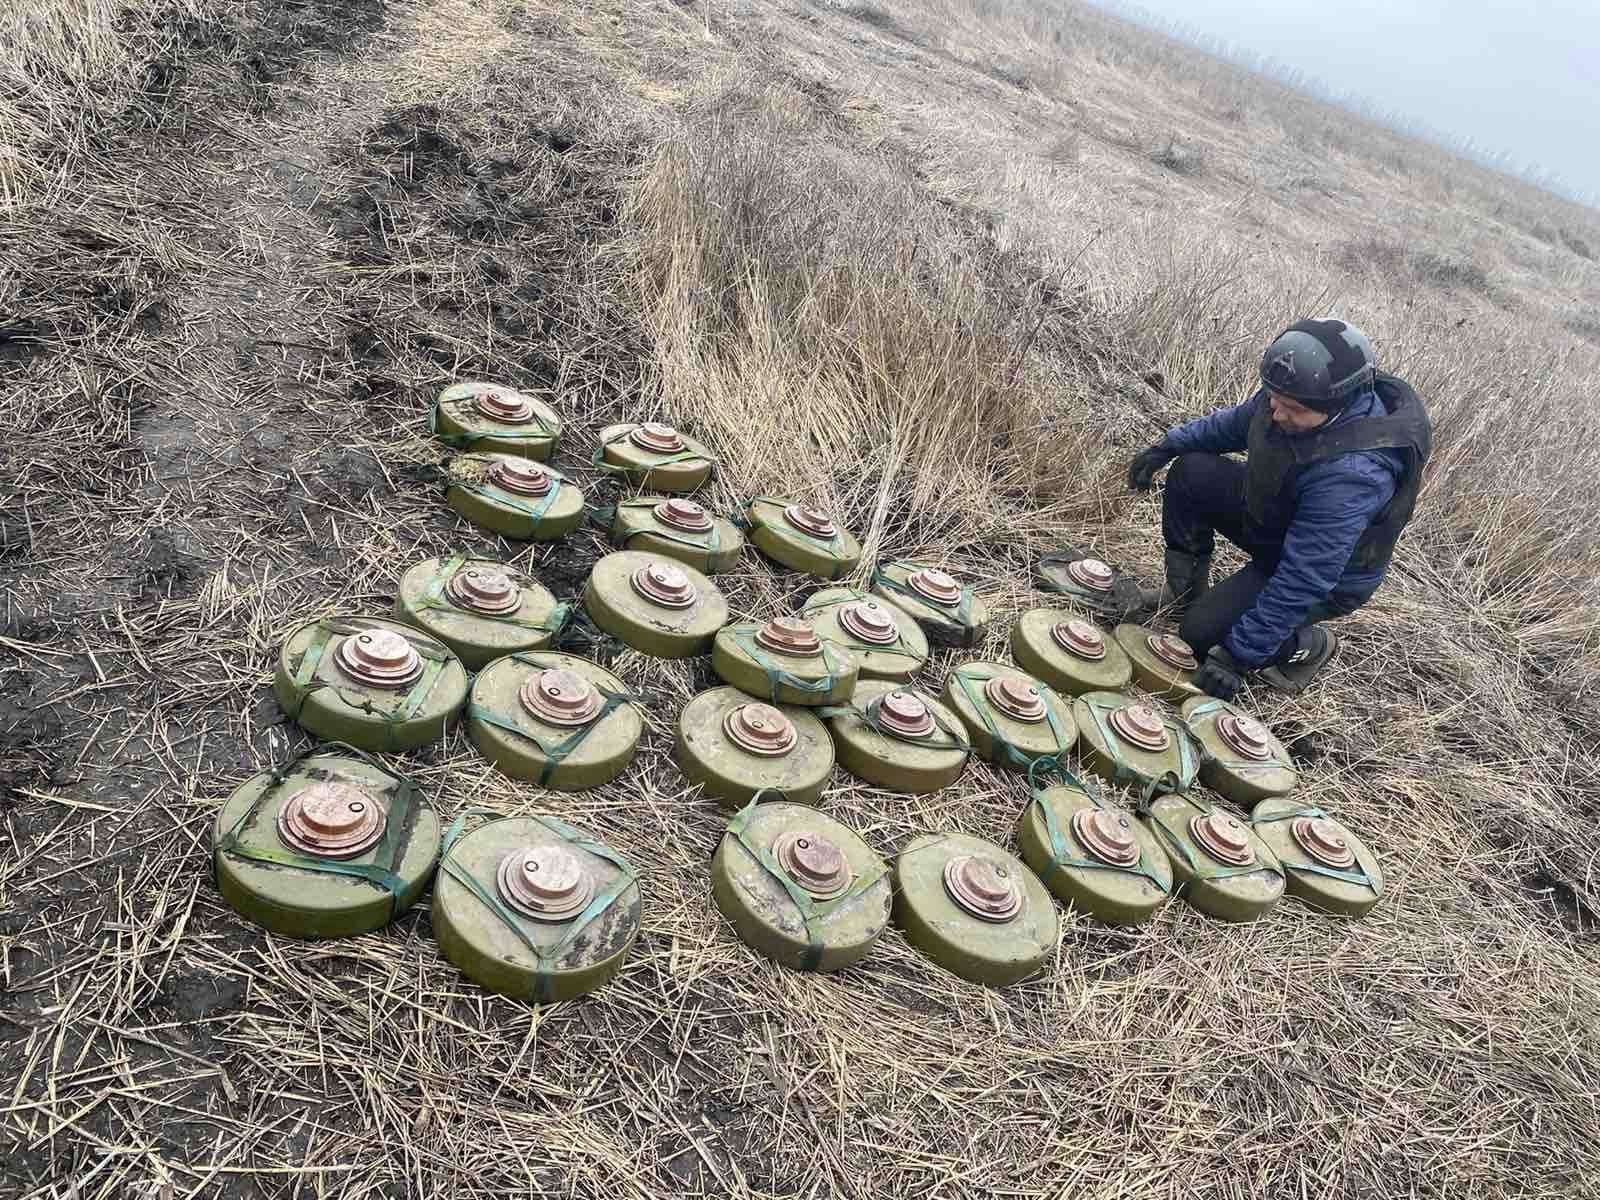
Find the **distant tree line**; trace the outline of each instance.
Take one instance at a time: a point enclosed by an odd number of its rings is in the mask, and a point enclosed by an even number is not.
[[[1412,116],[1381,105],[1356,93],[1336,90],[1324,80],[1300,68],[1233,43],[1179,20],[1166,17],[1124,0],[1088,0],[1092,4],[1134,24],[1147,28],[1224,62],[1273,81],[1300,94],[1338,108],[1400,134],[1426,142],[1495,171],[1524,180],[1541,189],[1587,205],[1595,205],[1600,197],[1567,181],[1558,172],[1529,161],[1524,161],[1505,150],[1484,146],[1471,137],[1446,132]]]

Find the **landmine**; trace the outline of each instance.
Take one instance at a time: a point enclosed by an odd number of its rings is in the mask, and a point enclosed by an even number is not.
[[[712,667],[724,682],[778,705],[820,706],[846,703],[856,688],[858,673],[857,660],[821,639],[810,622],[800,617],[778,617],[763,624],[725,625],[714,637]]]
[[[1132,581],[1118,589],[1124,575],[1102,560],[1075,550],[1064,550],[1060,552],[1041,556],[1035,568],[1034,583],[1042,590],[1066,596],[1079,605],[1101,616],[1115,618],[1121,607],[1116,598],[1117,591],[1126,589]]]
[[[675,751],[676,762],[687,779],[703,785],[706,794],[727,806],[739,807],[769,790],[792,802],[809,805],[818,803],[834,766],[835,748],[822,721],[805,708],[772,705],[755,699],[735,687],[719,687],[697,694],[685,705],[680,716]]]
[[[616,547],[674,559],[699,571],[712,574],[733,569],[741,558],[746,537],[732,521],[714,515],[697,502],[681,497],[643,497],[618,503],[610,530],[610,539]]]
[[[945,703],[957,714],[969,733],[974,753],[984,760],[1024,772],[1036,759],[1065,757],[1079,736],[1069,706],[1046,685],[1024,672],[1004,664],[980,661],[960,665],[948,676],[943,695]]]
[[[1278,858],[1286,874],[1285,889],[1306,903],[1325,911],[1362,917],[1383,897],[1385,886],[1381,865],[1375,853],[1345,825],[1314,806],[1306,806],[1292,799],[1275,797],[1262,800],[1255,808],[1250,821],[1252,830]]]
[[[911,563],[890,562],[882,565],[873,575],[872,591],[909,615],[920,625],[931,643],[943,646],[972,647],[981,640],[989,622],[987,607],[970,586],[964,586],[952,575],[942,570]]]
[[[1115,640],[1107,637],[1097,626],[1067,609],[1039,608],[1024,613],[1013,626],[1010,638],[1011,654],[1019,666],[1065,694],[1075,696],[1094,691],[1121,691],[1132,681],[1133,667],[1128,655]]]
[[[925,665],[929,651],[927,639],[913,619],[891,602],[854,588],[838,587],[818,591],[804,605],[801,615],[811,621],[821,639],[849,653],[857,661],[860,680],[887,680],[904,682]]]
[[[1275,907],[1285,890],[1284,870],[1274,852],[1244,821],[1189,794],[1171,793],[1154,798],[1141,818],[1159,838],[1167,854],[1180,896],[1200,911],[1222,920],[1240,922],[1255,920]]]
[[[1245,809],[1268,797],[1283,795],[1294,789],[1299,778],[1287,750],[1262,723],[1244,711],[1224,701],[1205,696],[1188,699],[1181,709],[1182,717],[1203,753],[1199,776],[1207,786]]]
[[[447,465],[446,502],[454,511],[477,526],[516,540],[551,541],[570,533],[583,522],[584,498],[581,489],[556,469],[527,458],[497,453],[473,453],[454,456]]]
[[[433,433],[447,445],[477,451],[498,452],[542,462],[552,458],[562,431],[562,419],[555,409],[533,395],[488,382],[461,382],[445,388],[436,399],[432,414]]]
[[[601,558],[593,568],[583,596],[583,605],[597,627],[643,653],[663,658],[685,658],[709,652],[716,632],[727,622],[729,610],[725,597],[707,577],[688,565],[641,551],[619,551]]]
[[[932,793],[954,782],[964,768],[972,745],[957,715],[925,692],[886,681],[859,682],[849,705],[824,710],[841,765],[856,777],[886,790],[912,794]]]
[[[402,622],[425,631],[445,644],[469,670],[478,670],[505,654],[549,646],[564,626],[570,610],[533,578],[502,563],[458,554],[443,558],[432,558],[412,566],[402,575],[396,597],[395,616]]]
[[[1087,787],[1073,779],[1035,792],[1016,825],[1016,839],[1023,859],[1059,900],[1110,925],[1129,926],[1145,922],[1169,899],[1173,888],[1173,870],[1158,837],[1131,813],[1090,796]]]
[[[788,568],[826,580],[835,580],[852,572],[859,563],[862,551],[859,541],[848,531],[841,528],[829,514],[806,504],[768,497],[759,497],[748,502],[744,518],[752,544],[768,557]]]
[[[1191,697],[1203,694],[1193,683],[1193,677],[1200,664],[1192,648],[1181,638],[1132,624],[1121,624],[1114,631],[1114,638],[1131,661],[1134,679],[1138,686],[1155,695],[1181,703]]]
[[[711,862],[712,896],[743,942],[787,968],[824,972],[838,970],[864,959],[883,934],[890,917],[892,887],[887,868],[866,842],[845,825],[812,808],[788,803],[763,803],[746,806],[731,820]]]
[[[254,923],[279,934],[308,938],[349,937],[381,928],[416,903],[432,875],[439,853],[440,826],[434,812],[411,782],[372,759],[348,754],[313,752],[282,768],[257,774],[235,790],[218,812],[212,833],[214,871],[219,891],[230,906]]]
[[[1096,692],[1077,697],[1073,705],[1073,715],[1079,731],[1079,757],[1087,768],[1112,784],[1146,790],[1156,789],[1181,791],[1193,786],[1200,764],[1199,751],[1185,724],[1153,706],[1118,693]]]
[[[1002,988],[1036,973],[1057,943],[1058,917],[1048,892],[1036,876],[1005,850],[984,840],[959,833],[941,833],[916,837],[895,858],[894,919],[914,945],[936,964],[969,981]]]
[[[671,426],[657,422],[631,423],[607,425],[599,433],[600,447],[594,462],[601,468],[623,476],[631,483],[659,492],[677,494],[692,492],[705,483],[713,470],[714,456],[704,445],[683,435]]]
[[[285,713],[309,732],[324,740],[344,742],[366,750],[389,752],[412,749],[442,737],[467,698],[468,672],[452,651],[434,636],[389,619],[359,616],[326,618],[301,626],[285,640],[278,655],[274,683],[275,696]]]
[[[482,755],[508,776],[560,790],[580,790],[601,786],[621,773],[634,757],[644,724],[622,680],[592,662],[567,654],[545,651],[519,653],[494,661],[474,680],[466,725],[468,735]]]
[[[434,934],[444,956],[466,975],[492,991],[534,1003],[554,1003],[592,992],[611,980],[620,969],[640,930],[642,905],[636,873],[622,856],[557,819],[540,815],[495,819],[462,835],[459,819],[447,837],[430,907]]]

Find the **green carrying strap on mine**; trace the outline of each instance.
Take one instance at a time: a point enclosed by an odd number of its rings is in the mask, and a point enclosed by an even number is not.
[[[978,667],[964,666],[955,671],[953,677],[983,722],[997,752],[994,761],[1018,770],[1028,771],[1037,757],[1049,757],[1058,761],[1071,749],[1072,740],[1066,737],[1057,714],[1060,701],[1055,692],[1042,682],[1035,681],[1045,701],[1046,720],[1056,743],[1056,749],[1051,756],[1030,756],[1025,754],[999,732],[992,707],[980,688],[975,691],[972,685],[974,681],[986,682],[998,673]]]
[[[937,749],[959,749],[966,755],[970,756],[972,749],[969,739],[958,723],[953,726],[942,718],[930,698],[918,695],[926,704],[937,730],[945,735],[946,740],[934,740],[931,735],[923,738],[909,737],[882,724],[879,714],[884,696],[880,695],[859,706],[854,704],[817,707],[814,712],[824,719],[843,717],[855,717],[881,735],[914,747]]]
[[[547,617],[541,621],[526,620],[511,614],[495,615],[460,608],[445,599],[445,590],[451,578],[469,562],[491,560],[477,560],[465,553],[457,552],[447,558],[437,574],[430,580],[415,607],[424,610],[444,610],[475,618],[550,633],[552,640],[559,637],[571,617],[573,604],[558,601]]]
[[[781,512],[789,503],[782,498],[761,495],[747,501],[740,516],[734,518],[734,523],[748,533],[759,525],[781,539],[808,550],[823,550],[837,557],[843,552],[844,533],[836,528],[834,535],[820,537],[791,525]],[[776,521],[758,521],[755,515],[756,504],[770,504],[780,508],[780,520]],[[830,580],[836,579],[846,573],[847,563],[837,560],[825,577]]]
[[[909,586],[891,579],[884,572],[886,568],[898,564],[890,562],[874,570],[870,586],[884,588],[914,601],[936,612],[944,612],[948,606],[942,606]],[[954,607],[955,620],[933,620],[926,623],[943,626],[963,632],[971,629],[971,615],[974,599],[974,592],[970,585],[962,588],[959,599]]]
[[[1145,853],[1141,845],[1139,860],[1134,864],[1125,866],[1074,855],[1050,805],[1044,798],[1045,789],[1039,786],[1040,777],[1052,774],[1065,785],[1081,792],[1100,810],[1116,813],[1125,811],[1106,802],[1090,782],[1080,778],[1062,764],[1057,756],[1047,756],[1035,760],[1027,768],[1031,803],[1037,807],[1046,830],[1050,851],[1048,869],[1040,876],[1047,885],[1057,873],[1070,869],[1096,870],[1135,876],[1149,880],[1163,895],[1170,895],[1172,888],[1147,866]]]
[[[546,949],[540,949],[527,934],[525,923],[532,922],[509,908],[474,876],[451,861],[450,852],[472,818],[498,819],[505,815],[484,809],[466,809],[453,820],[443,839],[440,869],[461,885],[501,921],[535,960],[534,985],[529,1001],[536,1004],[549,1002],[552,982],[551,968],[591,924],[631,887],[636,886],[638,875],[629,863],[618,854],[556,818],[531,814],[527,816],[572,846],[618,867],[618,876],[604,889],[598,892],[586,907],[572,919],[569,929],[557,943]]]
[[[798,677],[778,666],[763,650],[755,640],[754,633],[760,627],[756,625],[733,626],[729,632],[732,639],[767,676],[770,703],[779,704],[779,688],[785,686],[809,696],[826,696],[847,677],[852,664],[847,658],[830,649],[830,642],[821,642],[821,655],[827,674],[820,678],[809,680]]]
[[[745,831],[762,796],[773,792],[782,795],[777,789],[761,789],[727,824],[725,836],[731,837],[782,887],[800,913],[807,938],[807,946],[802,959],[802,969],[815,970],[820,965],[824,948],[820,934],[820,923],[834,912],[854,902],[887,874],[887,866],[879,860],[874,869],[856,877],[848,889],[838,897],[820,901],[813,897],[788,875],[766,847],[757,846],[745,837]]]
[[[1379,886],[1364,869],[1358,872],[1326,867],[1315,863],[1292,863],[1284,860],[1280,854],[1280,861],[1287,870],[1324,877],[1365,887],[1375,895],[1382,895]],[[1300,817],[1334,820],[1329,814],[1315,806],[1308,806],[1260,817],[1253,817],[1248,821],[1251,827]]]
[[[560,433],[559,428],[549,425],[540,411],[539,403],[535,400],[532,406],[531,422],[537,426],[536,430],[497,429],[464,433],[450,433],[441,428],[439,418],[442,399],[438,399],[429,411],[429,433],[446,445],[455,448],[468,448],[477,442],[491,438],[503,442],[524,442],[549,441],[551,454],[555,452],[559,444]],[[461,398],[470,402],[472,395]]]
[[[1142,806],[1158,795],[1185,791],[1194,784],[1200,766],[1200,753],[1192,735],[1182,722],[1169,718],[1164,720],[1165,727],[1172,733],[1179,748],[1179,768],[1175,771],[1168,771],[1157,777],[1147,779],[1142,772],[1137,771],[1118,750],[1119,740],[1106,722],[1105,713],[1119,706],[1093,700],[1086,696],[1079,698],[1088,709],[1105,746],[1105,756],[1112,761],[1114,781],[1120,785],[1140,787]]]
[[[467,715],[469,720],[475,720],[509,733],[536,746],[546,760],[537,782],[541,786],[547,784],[557,766],[574,752],[613,710],[627,703],[643,701],[644,697],[636,693],[611,691],[597,685],[596,689],[604,701],[594,717],[559,741],[551,743],[507,718],[477,704],[470,704]],[[546,665],[524,654],[513,654],[506,657],[516,662],[541,669]]]
[[[1184,837],[1170,828],[1162,818],[1154,814],[1150,806],[1150,799],[1145,799],[1139,806],[1139,813],[1148,818],[1152,826],[1174,857],[1180,857],[1190,868],[1191,878],[1188,882],[1213,881],[1264,873],[1284,878],[1281,870],[1264,864],[1236,867],[1202,867],[1197,861]],[[1202,816],[1213,810],[1188,796],[1179,794],[1175,797],[1196,810],[1197,814]],[[1181,891],[1184,885],[1180,884],[1176,890]]]
[[[624,549],[634,539],[648,534],[663,541],[703,551],[708,555],[714,554],[722,549],[722,537],[714,518],[709,531],[699,534],[671,529],[657,519],[655,527],[630,530],[623,538],[621,545]],[[609,509],[611,515],[603,522],[609,527],[614,522],[615,516],[624,509],[648,508],[652,510],[662,501],[652,499],[635,499],[620,502]],[[608,510],[596,510],[596,519],[603,512]]]
[[[421,635],[395,629],[416,651],[425,663],[422,673],[392,712],[378,708],[372,702],[370,690],[357,692],[362,697],[358,703],[346,695],[346,687],[312,680],[334,636],[350,636],[369,630],[389,627],[358,619],[329,618],[318,622],[312,638],[295,669],[291,683],[298,700],[287,714],[291,719],[298,719],[310,697],[318,691],[332,690],[347,707],[378,718],[385,724],[385,746],[395,748],[397,727],[414,717],[433,689],[445,667],[455,658],[448,650],[418,639]],[[361,684],[351,681],[350,688],[362,688]]]
[[[529,503],[527,499],[486,481],[466,480],[453,475],[448,477],[447,488],[459,488],[489,500],[501,507],[509,508],[528,517],[536,524],[541,521],[560,494],[563,487],[573,486],[566,475],[547,464],[540,464],[551,478],[552,484],[548,492]],[[483,462],[491,460],[481,455],[466,454],[457,456],[452,462],[463,460]]]
[[[709,454],[689,447],[689,440],[685,438],[685,450],[656,457],[654,461],[634,466],[627,466],[605,462],[604,451],[613,444],[627,438],[637,428],[638,424],[627,424],[618,432],[600,442],[591,459],[591,465],[609,474],[624,476],[643,474],[660,467],[682,462],[698,461],[711,462]],[[657,453],[640,447],[644,453],[653,454]]]
[[[568,620],[560,636],[551,642],[551,648],[559,648],[584,651],[583,657],[594,658],[607,647],[615,648],[622,645],[619,639],[599,628],[580,604],[575,604],[570,611]]]
[[[878,645],[854,637],[840,625],[840,631],[846,640],[842,641],[832,638],[824,638],[828,642],[854,652],[886,654],[919,661],[927,656],[906,648],[907,644],[904,634],[899,634],[894,645]],[[872,594],[851,588],[847,597],[814,606],[808,603],[802,613],[803,617],[812,612],[821,612],[848,604],[876,599]]]
[[[1203,764],[1210,765],[1242,774],[1278,770],[1294,770],[1291,766],[1274,757],[1266,760],[1222,759],[1211,753],[1196,735],[1195,742],[1199,748]],[[1216,712],[1229,710],[1232,706],[1220,699],[1212,699],[1191,708],[1185,722],[1195,722]]]
[[[239,819],[216,841],[216,851],[229,857],[313,873],[358,879],[388,892],[390,904],[389,920],[398,915],[407,883],[394,871],[409,846],[422,793],[408,777],[390,769],[374,756],[342,742],[328,742],[315,747],[272,768],[268,785]],[[288,774],[308,758],[342,753],[358,759],[393,780],[383,835],[369,852],[374,858],[370,864],[322,859],[283,848],[245,846],[238,835],[255,821],[263,807],[286,785]],[[356,786],[366,786],[365,781],[351,780]]]

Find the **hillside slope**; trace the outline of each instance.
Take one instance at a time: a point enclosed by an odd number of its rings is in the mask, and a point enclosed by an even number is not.
[[[1599,1171],[1600,975],[1595,785],[1600,781],[1592,387],[1600,346],[1600,222],[1590,213],[1334,113],[1068,2],[550,4],[544,0],[79,0],[0,15],[0,578],[0,1081],[0,1195],[299,1195],[1580,1196]],[[490,771],[461,734],[403,760],[440,810],[551,811],[613,843],[644,869],[645,931],[618,981],[584,1001],[539,1010],[486,995],[440,958],[424,904],[381,933],[319,945],[266,936],[223,905],[208,875],[215,808],[245,777],[312,743],[277,710],[269,684],[278,643],[310,616],[386,609],[406,565],[459,545],[506,555],[570,598],[606,545],[593,526],[552,547],[495,546],[445,509],[426,407],[446,382],[482,375],[552,392],[574,432],[561,460],[600,503],[616,486],[586,466],[603,423],[660,415],[710,443],[721,459],[710,503],[801,492],[843,517],[874,555],[935,555],[978,578],[997,619],[978,656],[1000,657],[1038,552],[1068,541],[1154,574],[1159,504],[1123,489],[1125,459],[1170,422],[1244,395],[1260,345],[1295,316],[1333,309],[1362,325],[1435,412],[1438,449],[1420,513],[1380,597],[1344,625],[1345,654],[1306,697],[1250,697],[1301,762],[1305,799],[1341,815],[1382,853],[1392,891],[1368,920],[1337,922],[1292,903],[1252,927],[1226,927],[1174,903],[1146,928],[1119,932],[1073,916],[1044,974],[1003,992],[957,982],[891,932],[864,965],[826,978],[787,973],[745,949],[709,902],[706,865],[726,819],[670,762],[675,715],[711,671],[599,647],[649,711],[641,755],[616,784],[572,796],[539,791]],[[887,855],[923,831],[957,829],[1005,842],[1028,793],[1017,779],[974,765],[956,788],[908,799],[838,777],[826,805]],[[794,608],[811,589],[751,558],[725,581],[738,616]]]

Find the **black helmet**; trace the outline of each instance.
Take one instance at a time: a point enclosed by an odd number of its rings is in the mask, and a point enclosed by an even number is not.
[[[1352,394],[1369,384],[1374,376],[1375,360],[1371,343],[1362,331],[1338,319],[1300,321],[1283,332],[1265,349],[1260,369],[1261,380],[1268,389],[1288,396],[1313,409],[1330,414],[1341,410]]]

